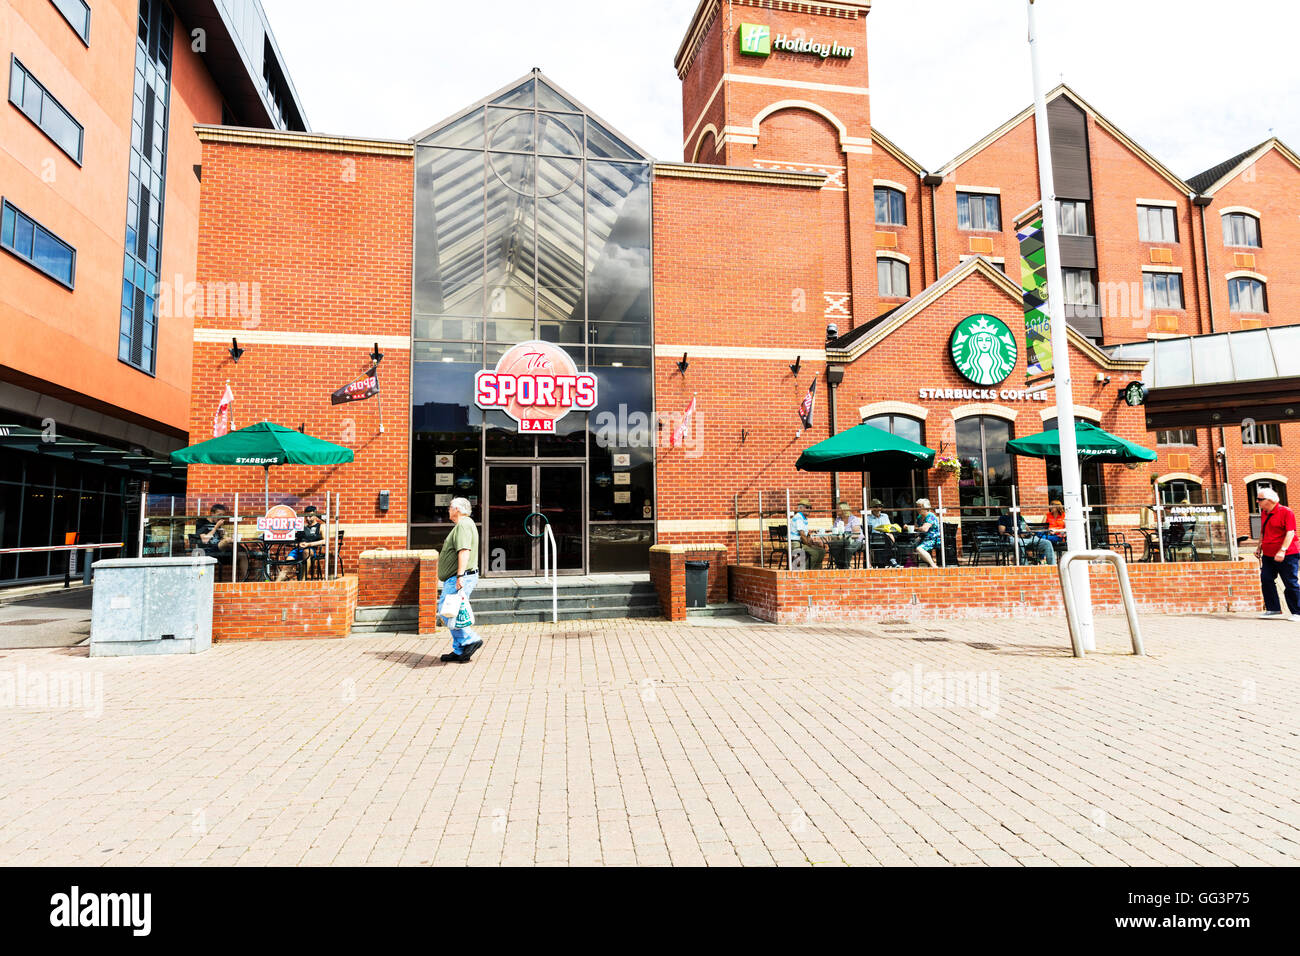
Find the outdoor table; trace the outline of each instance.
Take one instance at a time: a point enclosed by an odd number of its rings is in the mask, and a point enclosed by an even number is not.
[[[837,534],[828,532],[818,536],[826,543],[828,555],[830,556],[835,567],[839,569],[846,569],[848,565],[848,545],[851,540],[862,540],[851,534]]]

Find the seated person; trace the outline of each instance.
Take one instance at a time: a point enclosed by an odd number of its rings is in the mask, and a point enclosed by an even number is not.
[[[304,529],[296,533],[296,546],[288,553],[287,560],[295,562],[323,555],[326,544],[323,524],[316,506],[308,505],[304,510]],[[297,570],[296,566],[282,565],[279,572],[278,580],[282,581],[287,579],[289,575]]]
[[[893,567],[901,567],[891,550],[897,545],[894,529],[898,527],[892,521],[890,515],[882,511],[882,502],[878,499],[872,498],[869,503],[869,512],[864,516],[868,529],[875,532],[886,540],[889,545],[888,564]]]
[[[199,519],[196,523],[196,536],[202,549],[209,557],[220,558],[222,552],[229,552],[233,546],[233,539],[226,536],[223,526],[229,521],[228,508],[223,504],[212,504],[208,517]]]
[[[1022,516],[1018,513],[1013,517],[1009,510],[1000,516],[997,523],[999,534],[1010,539],[1019,541],[1023,554],[1041,557],[1049,566],[1057,563],[1055,548],[1051,540],[1045,536],[1032,534]],[[1014,535],[1012,528],[1017,529]]]
[[[1054,499],[1050,504],[1048,512],[1044,519],[1048,527],[1047,538],[1055,547],[1064,544],[1066,535],[1065,513],[1062,502]]]
[[[851,564],[853,555],[862,550],[865,540],[862,521],[852,513],[852,507],[846,502],[841,502],[840,507],[840,515],[832,529],[832,533],[846,538],[843,549],[836,558],[837,567],[846,568]]]
[[[819,539],[810,534],[807,513],[812,508],[810,500],[806,497],[800,499],[798,503],[799,509],[790,518],[788,537],[790,541],[798,541],[803,555],[805,568],[820,569],[826,553],[826,548],[821,544]]]
[[[932,568],[938,568],[932,555],[934,551],[941,547],[942,531],[938,516],[931,509],[931,504],[928,498],[920,498],[915,502],[918,511],[916,531],[919,536],[915,549],[917,556]]]

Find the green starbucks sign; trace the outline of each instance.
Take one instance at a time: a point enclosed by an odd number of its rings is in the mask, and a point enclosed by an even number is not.
[[[997,385],[1006,379],[1014,369],[1018,358],[1018,344],[1006,324],[994,316],[985,314],[975,314],[964,319],[955,327],[950,340],[951,355],[957,370],[972,383],[983,386]]]

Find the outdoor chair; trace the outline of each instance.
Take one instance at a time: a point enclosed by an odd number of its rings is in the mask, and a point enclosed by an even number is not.
[[[1133,549],[1124,532],[1120,531],[1109,531],[1107,535],[1105,548],[1111,550],[1124,553],[1126,562],[1131,564],[1133,561]]]
[[[787,567],[789,557],[787,547],[788,525],[768,526],[768,541],[770,549],[765,562],[767,567]]]
[[[1165,556],[1167,561],[1173,561],[1178,560],[1178,552],[1184,550],[1190,551],[1190,560],[1194,561],[1198,560],[1198,554],[1194,541],[1194,537],[1196,526],[1195,522],[1177,522],[1169,525],[1165,530],[1164,539]]]
[[[969,555],[969,562],[971,566],[978,565],[987,555],[993,565],[1005,565],[1014,562],[1013,544],[998,532],[995,523],[990,529],[988,525],[973,527],[972,545]]]
[[[1145,528],[1137,529],[1144,539],[1144,552],[1141,561],[1146,562],[1158,561],[1159,555],[1156,533],[1151,529]]]

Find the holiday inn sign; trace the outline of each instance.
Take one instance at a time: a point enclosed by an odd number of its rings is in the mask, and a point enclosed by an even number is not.
[[[773,52],[784,52],[817,55],[824,59],[829,57],[850,58],[854,55],[854,47],[845,47],[833,42],[819,42],[782,34],[772,36],[770,26],[742,23],[739,28],[740,47],[742,54],[754,56],[768,56]]]

